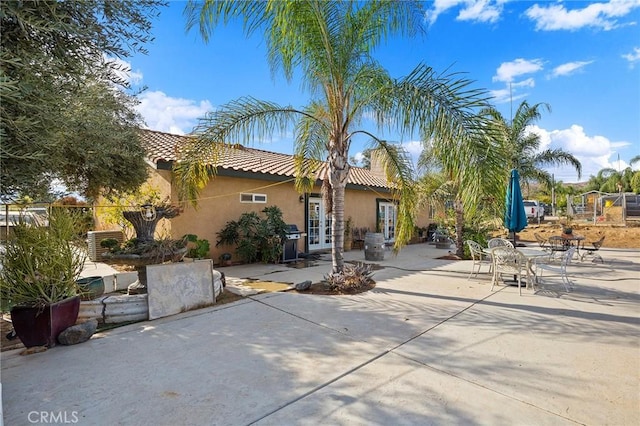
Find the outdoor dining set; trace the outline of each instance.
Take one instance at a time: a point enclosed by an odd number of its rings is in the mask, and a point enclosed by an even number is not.
[[[486,248],[471,239],[466,241],[473,263],[469,278],[473,276],[477,277],[480,272],[482,265],[488,265],[489,272],[492,276],[491,291],[499,282],[506,283],[504,276],[508,277],[515,286],[517,284],[520,296],[523,280],[526,288],[533,289],[535,285],[542,281],[542,274],[546,271],[559,275],[564,288],[568,293],[572,288],[572,284],[567,273],[567,267],[574,258],[584,261],[589,256],[596,260],[604,261],[597,252],[603,244],[604,237],[588,246],[584,244],[585,238],[581,236],[555,236],[545,239],[539,235],[535,235],[540,247],[536,249],[515,247],[512,241],[504,238],[494,238],[488,241]]]

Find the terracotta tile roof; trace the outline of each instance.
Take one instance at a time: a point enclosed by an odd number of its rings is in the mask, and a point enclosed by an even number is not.
[[[294,157],[291,155],[272,152],[241,146],[237,146],[226,151],[221,162],[218,167],[228,170],[266,174],[287,177],[295,177]],[[140,133],[143,145],[147,152],[148,159],[155,164],[159,162],[173,162],[178,161],[179,148],[194,136],[186,135],[177,135],[156,131],[141,129]],[[367,169],[352,166],[348,180],[348,184],[381,188],[390,188],[385,180],[375,176]],[[327,175],[327,167],[326,163],[316,172],[316,178],[323,180]]]

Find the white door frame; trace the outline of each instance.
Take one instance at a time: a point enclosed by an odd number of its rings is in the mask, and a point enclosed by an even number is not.
[[[326,214],[322,198],[316,197],[309,197],[308,202],[307,238],[309,251],[328,249],[332,247],[331,228],[331,215]]]
[[[395,232],[397,223],[397,206],[395,203],[387,202],[378,202],[378,217],[380,228],[380,232],[383,233],[385,241],[390,242],[394,242],[396,234]]]

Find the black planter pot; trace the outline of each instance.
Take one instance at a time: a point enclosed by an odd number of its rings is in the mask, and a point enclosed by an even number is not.
[[[80,296],[75,296],[47,306],[43,309],[26,307],[15,307],[11,309],[11,317],[13,326],[16,333],[22,342],[26,347],[41,346],[45,346],[52,347],[56,345],[56,340],[59,334],[67,328],[75,324],[78,316],[80,301]]]

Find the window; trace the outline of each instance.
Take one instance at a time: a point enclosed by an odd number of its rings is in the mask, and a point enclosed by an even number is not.
[[[268,195],[264,194],[240,193],[240,202],[243,203],[266,203],[267,201],[267,196]]]

